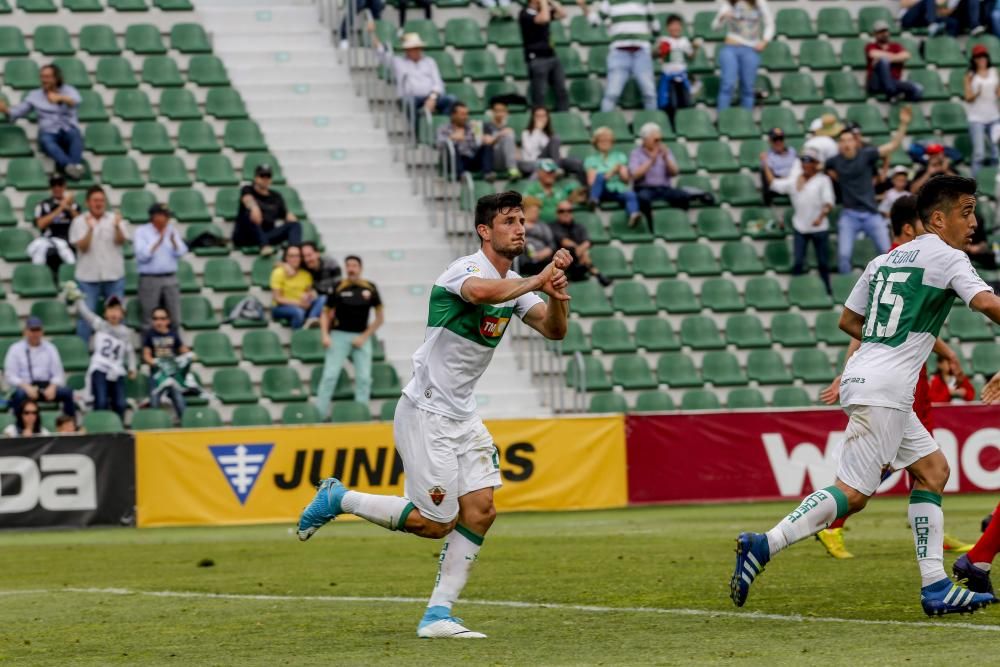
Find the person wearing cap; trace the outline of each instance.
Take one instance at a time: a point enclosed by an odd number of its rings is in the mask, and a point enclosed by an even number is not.
[[[827,173],[838,182],[843,207],[838,223],[838,271],[843,274],[851,273],[854,242],[859,233],[863,233],[872,240],[879,255],[887,252],[889,247],[888,229],[885,220],[878,211],[874,182],[880,163],[901,146],[912,118],[912,110],[907,105],[899,111],[899,126],[889,142],[880,146],[862,145],[853,131],[843,129],[838,139],[838,154],[827,160],[825,166]]]
[[[997,164],[1000,156],[994,135],[1000,121],[1000,110],[997,99],[1000,94],[1000,80],[996,69],[992,66],[989,50],[984,44],[978,44],[972,48],[969,69],[963,78],[963,91],[972,149],[972,174],[974,178],[981,167],[987,164],[985,156],[987,145],[990,151],[989,164]]]
[[[125,264],[123,247],[128,238],[128,233],[121,215],[108,210],[106,195],[101,187],[96,185],[88,188],[86,200],[87,210],[72,221],[69,232],[69,241],[77,250],[76,281],[85,298],[88,308],[93,311],[97,309],[99,304],[110,296],[125,297]],[[85,319],[80,318],[77,325],[77,333],[85,342],[89,342],[92,331]]]
[[[720,68],[720,85],[716,107],[720,111],[730,107],[739,82],[740,104],[743,108],[752,109],[756,98],[755,87],[761,52],[775,36],[775,25],[773,15],[766,0],[720,0],[718,11],[711,25],[714,30],[724,30],[725,40],[718,52],[717,60]]]
[[[901,4],[902,14],[900,20],[901,27],[907,31],[917,28],[928,28],[928,35],[933,36],[945,32],[954,37],[967,30],[974,36],[986,31],[982,24],[982,0],[902,0]]]
[[[939,175],[960,175],[953,165],[947,154],[944,146],[939,143],[933,143],[926,146],[925,151],[926,164],[918,169],[909,187],[909,192],[916,195],[928,180]]]
[[[641,212],[652,230],[652,204],[659,200],[666,201],[670,207],[686,210],[690,207],[692,200],[697,199],[709,205],[714,204],[714,197],[709,193],[673,187],[672,180],[680,171],[671,151],[662,140],[662,130],[656,122],[647,122],[639,129],[641,145],[632,150],[629,156],[628,167]]]
[[[517,264],[517,272],[523,276],[537,275],[549,263],[557,248],[554,235],[552,229],[549,225],[539,221],[541,202],[538,198],[529,195],[523,197],[522,208],[525,219],[525,249]],[[560,204],[560,210],[572,214],[572,205],[567,201]]]
[[[881,200],[878,208],[880,213],[888,220],[890,219],[890,213],[895,202],[902,197],[910,195],[909,186],[909,172],[907,168],[903,166],[897,166],[890,170],[887,177],[891,187],[881,195]]]
[[[125,312],[122,298],[112,295],[105,300],[103,317],[99,316],[82,300],[75,299],[75,295],[68,291],[67,298],[71,306],[75,305],[78,315],[87,322],[94,331],[90,363],[86,372],[86,384],[93,399],[94,410],[112,410],[124,421],[126,407],[126,375],[130,378],[136,378],[137,359],[129,328],[124,324]]]
[[[166,308],[172,318],[179,321],[181,315],[180,306],[180,289],[177,277],[179,259],[187,253],[188,249],[177,228],[171,224],[171,213],[165,204],[157,203],[149,208],[149,222],[135,230],[134,248],[139,276],[138,295],[143,326],[149,326],[154,308],[162,304]]]
[[[792,147],[787,145],[784,131],[780,128],[776,127],[771,129],[768,135],[770,148],[760,154],[762,188],[765,204],[770,205],[772,200],[770,185],[775,179],[788,177],[797,161],[797,151]]]
[[[22,340],[15,342],[8,348],[4,361],[4,381],[14,391],[9,401],[14,413],[19,413],[25,402],[29,400],[61,403],[63,414],[76,415],[76,408],[72,389],[66,386],[66,377],[58,350],[53,344],[44,338],[43,324],[40,318],[31,315],[26,321]]]
[[[801,275],[804,271],[806,255],[809,243],[813,245],[820,276],[828,292],[832,294],[829,273],[829,215],[836,203],[832,181],[822,170],[822,163],[817,151],[805,148],[799,159],[801,169],[798,175],[774,179],[770,185],[771,191],[789,196],[793,209],[792,222],[794,233],[794,250],[793,275]]]
[[[494,146],[486,141],[481,122],[470,120],[468,107],[463,102],[456,102],[452,108],[449,123],[440,125],[437,135],[437,144],[439,149],[443,149],[450,144],[454,149],[455,165],[448,165],[454,168],[455,179],[461,179],[465,171],[481,175],[488,181],[494,180]],[[445,162],[451,162],[449,157]],[[452,154],[449,150],[448,155]]]
[[[288,210],[281,192],[271,189],[273,173],[271,165],[266,163],[256,165],[252,184],[244,185],[240,192],[239,206],[235,222],[233,244],[238,248],[259,247],[262,256],[268,256],[274,253],[273,246],[287,242],[291,245],[299,245],[302,239],[302,228],[295,215]]]
[[[551,22],[560,20],[566,17],[566,10],[555,0],[529,0],[519,14],[518,20],[529,77],[529,98],[533,106],[541,106],[545,104],[547,93],[550,89],[555,97],[555,111],[569,111],[569,104],[564,69],[553,46],[550,31]]]
[[[573,202],[583,201],[583,189],[575,182],[566,180],[558,181],[558,165],[552,160],[547,158],[539,161],[537,168],[537,179],[528,182],[521,192],[526,197],[533,197],[540,202],[539,218],[546,223],[554,223],[557,219],[557,207],[561,201],[567,201],[571,207]]]
[[[58,277],[59,267],[63,264],[75,264],[76,256],[68,240],[71,222],[80,212],[72,192],[67,191],[65,178],[60,174],[54,174],[49,178],[50,197],[39,201],[34,210],[34,224],[41,234],[29,244],[26,250],[33,264],[49,266],[54,278]]]
[[[891,40],[889,26],[884,20],[876,20],[873,25],[874,41],[866,45],[865,50],[867,65],[867,90],[871,95],[885,94],[889,103],[893,104],[904,98],[910,101],[920,101],[923,91],[921,85],[902,80],[904,64],[910,57],[910,53],[899,43]]]

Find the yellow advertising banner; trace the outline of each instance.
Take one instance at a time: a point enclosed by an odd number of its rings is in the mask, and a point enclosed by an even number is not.
[[[241,524],[294,521],[314,493],[314,486],[321,478],[336,476],[352,489],[366,492],[403,495],[403,467],[393,448],[392,424],[382,423],[149,432],[136,433],[136,469],[137,518],[139,527],[208,524]],[[627,503],[626,454],[623,416],[525,420],[499,420],[486,422],[499,450],[503,486],[496,494],[498,510],[555,510],[624,507]]]

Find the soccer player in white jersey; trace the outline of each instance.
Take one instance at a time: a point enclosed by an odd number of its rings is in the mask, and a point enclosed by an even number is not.
[[[537,276],[522,278],[511,270],[513,260],[525,251],[525,226],[521,195],[510,191],[480,198],[475,209],[475,227],[481,242],[481,251],[454,261],[436,281],[431,291],[425,340],[414,356],[414,374],[397,406],[394,421],[394,442],[405,469],[405,497],[369,494],[349,490],[335,478],[323,480],[313,501],[303,510],[298,523],[298,538],[304,541],[334,517],[344,513],[353,514],[388,529],[403,531],[431,539],[444,538],[436,584],[416,633],[422,638],[482,638],[486,635],[468,630],[452,613],[452,607],[459,596],[495,516],[494,490],[502,486],[497,447],[477,413],[474,388],[488,365],[513,315],[549,339],[562,340],[567,330],[568,302],[566,270],[573,259],[563,248]],[[542,290],[549,298],[547,304],[533,292]]]
[[[766,533],[743,532],[738,536],[736,565],[730,584],[732,599],[738,607],[745,603],[751,584],[777,552],[821,530],[837,518],[862,510],[878,487],[884,466],[907,470],[914,481],[908,511],[921,578],[921,604],[928,615],[969,612],[996,601],[991,593],[975,593],[952,582],[943,569],[943,517],[940,499],[950,472],[944,455],[912,410],[915,385],[957,294],[969,307],[1000,323],[1000,300],[976,273],[963,249],[975,229],[976,181],[958,176],[938,176],[928,181],[918,193],[917,205],[926,233],[871,261],[849,296],[839,323],[842,330],[863,342],[843,371],[840,388],[841,404],[849,416],[835,483],[806,497],[797,508]]]

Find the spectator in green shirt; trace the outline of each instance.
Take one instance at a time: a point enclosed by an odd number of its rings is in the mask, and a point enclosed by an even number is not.
[[[622,152],[614,149],[614,133],[609,127],[601,126],[593,132],[592,143],[596,151],[587,157],[584,163],[589,189],[589,204],[595,208],[601,201],[613,201],[625,206],[628,216],[628,226],[634,226],[642,218],[637,196],[631,188],[627,156]]]
[[[557,218],[556,209],[559,202],[565,200],[578,201],[582,199],[582,189],[576,182],[557,182],[558,166],[552,159],[544,159],[538,162],[537,175],[537,180],[533,180],[523,189],[522,196],[537,198],[540,202],[540,219],[546,223],[554,223]]]

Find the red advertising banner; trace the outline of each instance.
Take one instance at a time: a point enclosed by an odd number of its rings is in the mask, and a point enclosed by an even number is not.
[[[731,500],[800,497],[813,490],[831,484],[835,478],[839,449],[848,417],[839,409],[826,409],[761,412],[730,412],[626,417],[629,502],[636,503]],[[949,461],[952,473],[946,492],[994,491],[1000,489],[1000,409],[990,406],[947,406],[934,408],[934,436]],[[885,480],[878,493],[906,493],[905,472],[898,471]]]

